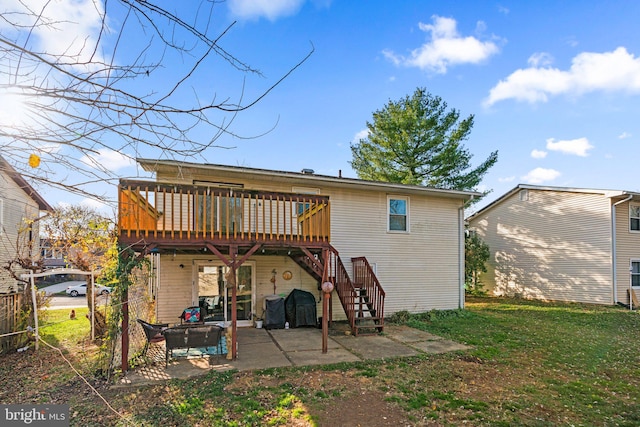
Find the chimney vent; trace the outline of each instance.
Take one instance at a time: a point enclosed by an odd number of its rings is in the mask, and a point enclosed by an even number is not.
[[[314,174],[315,171],[312,169],[305,168],[301,170],[301,173],[304,174]]]

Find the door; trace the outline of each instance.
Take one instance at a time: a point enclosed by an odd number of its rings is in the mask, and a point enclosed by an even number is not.
[[[198,273],[196,287],[199,305],[202,310],[205,321],[219,321],[230,322],[232,318],[232,289],[229,284],[230,274],[230,268],[220,262],[216,263],[206,263],[198,264]],[[253,309],[255,302],[255,262],[246,262],[236,270],[237,311],[238,326],[251,326]]]

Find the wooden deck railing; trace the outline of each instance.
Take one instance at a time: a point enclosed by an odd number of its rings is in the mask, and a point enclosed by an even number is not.
[[[119,187],[119,210],[118,225],[120,238],[126,240],[143,238],[147,241],[175,240],[192,241],[279,241],[285,243],[330,242],[330,206],[328,197],[317,195],[260,191],[189,185],[174,185],[144,181],[121,180]]]

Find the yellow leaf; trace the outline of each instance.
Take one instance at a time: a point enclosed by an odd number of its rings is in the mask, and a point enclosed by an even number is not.
[[[41,160],[39,156],[35,154],[31,154],[29,157],[29,162],[28,160],[29,165],[33,168],[37,168],[40,164],[40,162]]]

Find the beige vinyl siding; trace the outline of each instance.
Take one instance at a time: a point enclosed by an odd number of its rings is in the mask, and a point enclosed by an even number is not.
[[[24,226],[25,219],[32,219],[37,218],[39,211],[37,203],[25,192],[17,185],[13,179],[3,172],[0,172],[0,207],[2,211],[0,218],[2,221],[0,233],[0,265],[5,265],[8,260],[15,258],[18,241],[19,229]],[[0,294],[15,288],[16,282],[5,269],[0,268]],[[39,242],[37,222],[33,226],[32,237],[34,240],[32,256],[36,257],[39,256]],[[22,250],[26,249],[26,244],[28,237],[26,234],[22,236],[24,242],[19,244]],[[16,272],[19,273],[26,273],[26,270]]]
[[[528,189],[528,200],[521,201],[517,192],[480,215],[473,218],[470,224],[490,247],[491,255],[488,272],[481,277],[486,288],[496,295],[517,295],[528,298],[607,304],[612,304],[611,267],[611,233],[609,199],[602,194]]]
[[[628,291],[630,283],[630,272],[631,260],[640,260],[640,232],[634,231],[630,231],[629,214],[629,202],[620,204],[616,208],[616,260],[615,264],[616,272],[617,301],[627,304],[629,303],[629,296]],[[636,295],[640,297],[640,291],[635,289]],[[640,203],[640,201],[634,201],[634,203]]]
[[[184,308],[197,304],[197,299],[192,284],[197,275],[197,264],[218,264],[222,262],[215,256],[204,258],[202,256],[194,257],[190,255],[177,255],[174,260],[173,255],[161,255],[160,260],[160,275],[157,308],[157,317],[158,321],[170,323],[179,323],[179,317]],[[255,303],[253,311],[257,316],[262,316],[264,297],[274,293],[274,286],[271,281],[272,271],[276,269],[276,294],[288,295],[293,289],[301,289],[312,293],[316,297],[318,317],[321,316],[321,303],[316,281],[292,260],[286,256],[253,256],[247,260],[255,262],[256,268],[256,276]],[[293,274],[291,280],[284,280],[281,274],[285,271],[289,271]],[[342,310],[339,301],[334,306],[334,313],[338,313]],[[180,264],[184,265],[184,268],[180,268]]]
[[[302,184],[291,179],[277,179],[244,177],[241,182],[232,182],[228,179],[219,179],[203,170],[183,169],[178,180],[172,173],[158,171],[158,181],[192,184],[195,181],[221,181],[243,185],[244,189],[281,192],[292,192],[298,187],[318,189],[320,195],[329,196],[331,205],[331,243],[338,251],[348,273],[352,275],[351,257],[363,257],[377,267],[377,275],[386,294],[385,307],[385,317],[399,310],[422,312],[434,309],[455,309],[460,307],[460,289],[459,264],[460,254],[459,209],[463,203],[461,199],[416,194],[388,193],[379,189],[355,190],[319,182]],[[409,197],[409,233],[388,233],[387,196]],[[251,258],[257,261],[258,299],[265,295],[263,288],[268,288],[272,262],[258,256]],[[337,296],[333,300],[333,319],[338,320],[346,318]],[[312,291],[318,300],[315,280],[301,271],[305,277],[303,290]],[[283,284],[282,292],[286,292],[288,284]],[[276,266],[280,278],[281,268]],[[175,312],[178,307],[174,306],[170,309]]]
[[[453,309],[459,307],[458,248],[458,212],[461,202],[451,199],[428,197],[409,196],[409,218],[411,222],[409,233],[387,233],[387,193],[340,190],[335,190],[330,194],[332,210],[332,245],[337,248],[347,269],[351,275],[351,257],[365,256],[371,264],[376,264],[378,278],[386,293],[385,306],[385,316],[401,310],[421,312],[433,309]],[[392,196],[405,196],[393,192]]]

